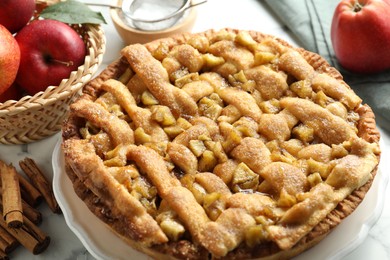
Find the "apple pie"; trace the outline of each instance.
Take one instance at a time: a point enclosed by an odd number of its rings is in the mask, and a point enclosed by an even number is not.
[[[369,189],[375,176],[380,157],[379,136],[373,113],[343,80],[341,74],[317,54],[295,47],[280,39],[254,31],[223,29],[194,34],[184,34],[144,44],[133,44],[122,49],[120,58],[109,66],[83,89],[83,95],[72,104],[62,132],[66,171],[73,184],[75,191],[94,214],[132,247],[156,259],[288,259],[315,245],[357,207]]]

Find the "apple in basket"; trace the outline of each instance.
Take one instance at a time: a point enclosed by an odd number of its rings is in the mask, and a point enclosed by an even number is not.
[[[68,78],[71,72],[75,70],[84,63],[86,52],[86,48],[84,42],[76,31],[68,25],[62,22],[54,20],[36,20],[27,25],[17,33],[15,37],[20,47],[21,56],[19,70],[16,79],[16,83],[22,88],[32,95],[40,91],[44,91],[49,86],[58,86],[62,80]]]
[[[22,94],[19,87],[13,84],[6,90],[1,94],[0,95],[0,102],[3,103],[9,100],[19,100],[22,96]]]
[[[11,33],[3,26],[0,23],[0,95],[6,91],[13,83],[17,74],[20,61],[20,50],[18,44]]]
[[[33,15],[36,5],[34,0],[0,0],[0,23],[8,29],[11,33],[15,33],[25,26],[30,20]]]

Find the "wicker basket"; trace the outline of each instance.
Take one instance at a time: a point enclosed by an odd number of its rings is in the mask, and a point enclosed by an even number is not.
[[[97,70],[102,61],[105,50],[105,38],[104,33],[100,25],[84,24],[86,25],[73,25],[73,27],[83,38],[87,48],[87,54],[83,65],[79,67],[77,71],[73,71],[68,79],[63,79],[59,86],[50,86],[45,91],[37,93],[33,96],[25,96],[18,101],[10,100],[4,103],[0,103],[0,143],[7,144],[20,144],[33,142],[42,139],[58,132],[61,128],[62,123],[67,114],[69,105],[80,95],[82,87],[89,81]],[[36,13],[33,19],[37,19],[40,12],[49,4],[56,2],[52,0],[45,1],[39,0],[37,3]]]

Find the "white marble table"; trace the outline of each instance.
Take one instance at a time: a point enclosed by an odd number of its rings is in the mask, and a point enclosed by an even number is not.
[[[212,28],[218,29],[226,27],[256,30],[275,35],[286,40],[295,45],[300,45],[285,27],[274,17],[269,9],[263,2],[254,0],[209,0],[207,4],[198,7],[198,16],[193,31],[197,32]],[[93,259],[92,255],[88,252],[78,238],[69,228],[66,223],[63,215],[53,214],[43,203],[39,208],[43,214],[43,221],[40,227],[51,237],[51,243],[45,252],[35,256],[21,246],[10,254],[11,259],[55,259],[59,260],[66,259]],[[370,259],[390,259],[390,200],[390,189],[388,188],[381,197],[385,198],[383,205],[383,211],[379,211],[372,221],[376,223],[371,227],[365,227],[355,243],[354,250],[340,258],[349,260]],[[18,162],[27,156],[33,158],[44,170],[48,178],[52,178],[53,171],[51,161],[54,147],[60,137],[60,133],[45,139],[28,145],[0,145],[0,159],[13,163],[18,169]],[[102,7],[94,7],[95,10],[101,10],[109,24],[103,25],[107,39],[107,49],[100,70],[117,58],[123,45],[113,26],[109,16],[108,8]],[[382,148],[387,158],[382,158],[381,169],[383,174],[389,174],[390,166],[386,159],[389,158],[390,136],[386,133],[382,132],[383,139]],[[100,3],[110,3],[110,0],[94,0]],[[224,12],[217,11],[222,5]],[[83,2],[93,2],[93,0],[83,0]]]

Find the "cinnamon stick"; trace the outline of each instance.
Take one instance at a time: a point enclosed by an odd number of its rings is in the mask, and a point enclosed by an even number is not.
[[[37,225],[41,224],[42,220],[42,216],[41,212],[34,208],[29,205],[29,204],[22,200],[22,204],[23,214],[25,216],[32,222],[36,225]]]
[[[34,254],[39,254],[43,252],[47,248],[50,243],[50,237],[47,235],[40,229],[24,216],[23,219],[23,225],[17,229],[8,227],[8,226],[4,220],[0,219],[0,226],[2,227],[9,233],[21,244],[27,249]]]
[[[54,196],[53,189],[52,191],[52,186],[48,181],[44,175],[35,162],[35,161],[30,158],[25,158],[25,159],[19,162],[19,164],[21,168],[24,172],[30,179],[33,184],[40,192],[47,203],[50,209],[55,213],[61,213],[61,210]]]
[[[3,193],[2,196],[3,212],[3,216],[8,226],[14,228],[18,228],[22,226],[23,222],[22,207],[20,190],[19,181],[17,176],[16,169],[11,165],[7,165],[2,161],[0,161],[0,168],[2,184],[2,189]]]
[[[23,215],[24,215],[31,221],[35,224],[38,225],[42,222],[42,214],[36,209],[31,206],[26,202],[25,202],[22,197],[22,207]],[[2,190],[0,187],[0,210],[3,210],[2,197]]]
[[[26,178],[17,172],[17,174],[19,181],[20,190],[22,199],[26,201],[31,207],[36,207],[41,203],[43,199],[42,195]],[[1,177],[0,179],[0,187],[1,185]]]
[[[3,253],[8,254],[14,250],[19,244],[17,240],[4,229],[5,228],[0,227],[0,251],[5,252]]]
[[[22,198],[31,206],[33,207],[37,207],[42,201],[43,200],[42,195],[26,178],[19,174],[18,173],[19,183],[20,185]]]
[[[6,253],[0,250],[0,260],[9,260],[9,258]]]

